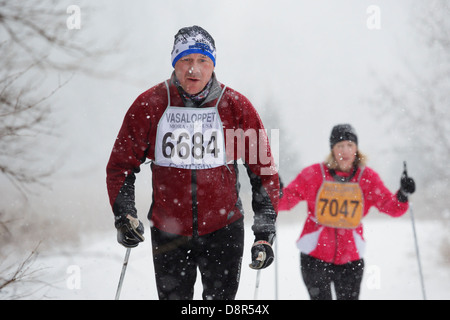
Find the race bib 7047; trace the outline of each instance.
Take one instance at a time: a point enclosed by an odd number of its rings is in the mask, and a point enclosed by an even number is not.
[[[363,216],[363,205],[364,207],[363,195],[359,184],[355,183],[343,183],[328,181],[324,181],[317,195],[316,203],[315,216],[319,224],[330,227],[339,228],[350,228],[350,229],[358,227]]]

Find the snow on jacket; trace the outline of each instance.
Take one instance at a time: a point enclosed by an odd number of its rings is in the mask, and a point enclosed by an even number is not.
[[[305,200],[307,204],[307,218],[302,232],[297,242],[297,246],[302,252],[329,263],[342,264],[361,259],[364,253],[365,243],[363,236],[363,226],[361,222],[358,227],[351,229],[327,227],[318,223],[315,215],[317,194],[324,180],[329,181],[335,181],[324,164],[315,164],[302,170],[300,174],[283,190],[283,195],[279,204],[279,210],[290,210],[301,201]],[[399,202],[396,196],[387,189],[376,172],[368,167],[359,168],[350,182],[358,183],[362,191],[364,200],[363,217],[367,215],[370,208],[374,206],[380,211],[394,217],[398,217],[404,214],[408,209],[408,203]],[[347,177],[351,174],[337,171],[338,175]]]
[[[115,216],[123,216],[129,214],[136,216],[134,184],[135,180],[135,173],[139,172],[140,165],[147,159],[151,160],[153,194],[151,207],[148,216],[154,226],[166,232],[187,236],[209,234],[243,217],[243,210],[239,194],[238,168],[237,161],[242,157],[252,185],[252,207],[255,214],[253,228],[254,234],[274,232],[279,198],[279,179],[273,163],[267,136],[259,116],[249,100],[241,94],[230,88],[226,88],[221,97],[217,94],[203,103],[199,108],[212,108],[216,106],[225,132],[246,132],[251,129],[259,135],[257,147],[269,157],[270,161],[262,161],[246,148],[243,153],[237,140],[233,148],[229,147],[225,136],[227,164],[207,169],[195,170],[156,165],[155,160],[155,148],[157,137],[158,124],[169,104],[169,91],[171,106],[184,108],[183,100],[172,78],[153,87],[140,95],[131,106],[126,114],[112,151],[107,167],[107,187],[111,205]],[[217,81],[213,74],[216,85],[220,92],[225,86]]]

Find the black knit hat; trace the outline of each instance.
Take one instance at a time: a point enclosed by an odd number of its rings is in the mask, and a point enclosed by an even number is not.
[[[333,127],[330,137],[330,148],[332,149],[335,144],[339,142],[348,140],[352,141],[358,145],[358,141],[356,132],[353,127],[349,124],[340,124]]]

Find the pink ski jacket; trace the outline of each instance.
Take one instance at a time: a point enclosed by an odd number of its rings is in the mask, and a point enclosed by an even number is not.
[[[304,253],[329,263],[342,264],[361,259],[364,253],[365,243],[363,236],[363,223],[352,229],[328,227],[318,223],[315,213],[317,202],[317,195],[321,186],[324,181],[334,181],[327,167],[323,164],[314,164],[304,169],[288,186],[283,189],[283,196],[280,200],[279,207],[280,211],[291,209],[301,201],[306,200],[308,213],[303,230],[297,242],[297,247]],[[402,216],[408,209],[408,202],[404,203],[398,201],[397,197],[387,189],[376,172],[368,167],[358,168],[356,175],[348,182],[358,183],[361,189],[363,197],[363,217],[367,215],[370,208],[374,206],[380,211],[394,217]],[[337,171],[338,176],[349,176],[349,174]]]

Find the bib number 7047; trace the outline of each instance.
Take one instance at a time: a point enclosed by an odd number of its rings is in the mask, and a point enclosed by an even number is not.
[[[316,200],[315,216],[319,224],[330,227],[339,228],[347,228],[352,229],[358,227],[363,216],[364,198],[360,186],[356,183],[341,183],[328,181],[324,181],[319,191]]]
[[[339,203],[338,199],[332,199],[322,198],[318,200],[323,203],[320,215],[328,214],[331,216],[336,217],[339,213],[347,217],[351,210],[351,216],[348,217],[353,218],[360,203],[359,201],[355,200],[350,200],[345,199]]]

